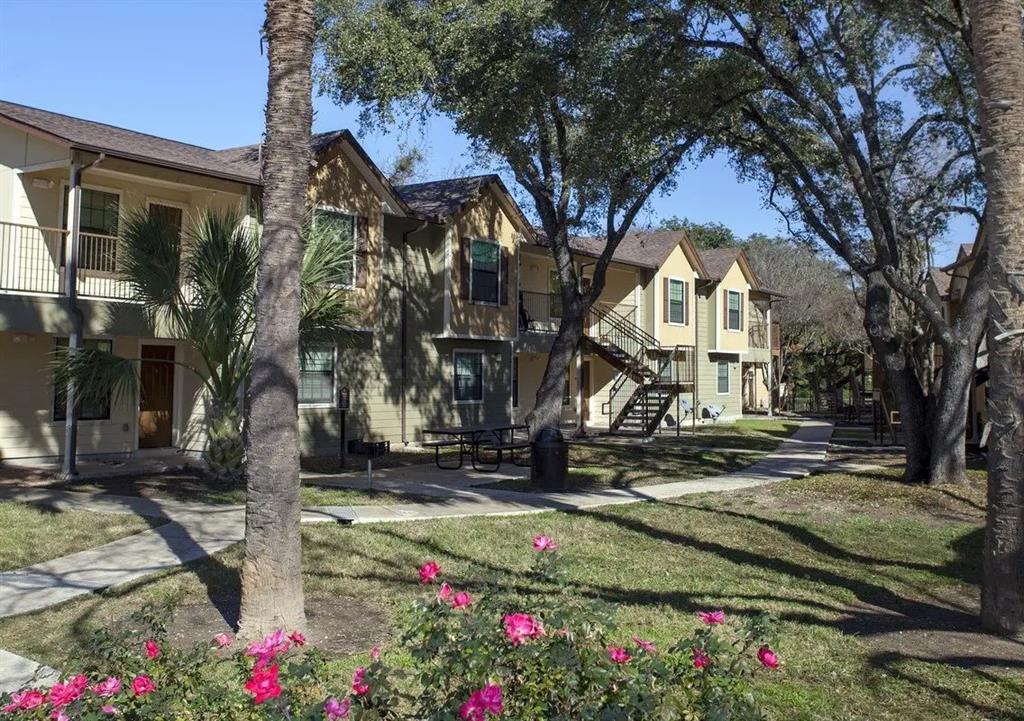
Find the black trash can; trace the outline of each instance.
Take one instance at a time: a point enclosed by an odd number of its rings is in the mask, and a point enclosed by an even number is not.
[[[567,488],[568,452],[568,447],[560,430],[554,427],[544,427],[538,433],[531,447],[531,481],[540,488],[546,490],[563,490]]]

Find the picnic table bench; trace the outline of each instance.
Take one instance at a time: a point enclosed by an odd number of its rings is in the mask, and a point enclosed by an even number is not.
[[[527,466],[516,460],[515,451],[530,446],[529,439],[515,436],[517,432],[529,432],[528,424],[499,424],[488,426],[468,426],[427,428],[422,432],[426,435],[438,436],[438,439],[425,441],[422,446],[435,449],[435,465],[439,468],[447,470],[456,470],[462,467],[466,456],[470,457],[474,469],[483,472],[494,472],[498,470],[504,458],[504,453],[509,451],[511,461],[518,466]],[[458,462],[454,465],[442,463],[441,448],[459,447]],[[480,457],[480,448],[496,453],[495,460],[489,463]]]

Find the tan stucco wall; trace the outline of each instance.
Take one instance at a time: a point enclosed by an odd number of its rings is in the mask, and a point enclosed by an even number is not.
[[[316,168],[311,175],[309,194],[310,204],[328,206],[340,211],[368,218],[368,228],[366,248],[357,257],[357,263],[365,263],[365,287],[350,290],[352,302],[362,318],[362,327],[376,326],[380,319],[380,300],[382,284],[382,253],[384,216],[381,206],[381,200],[346,154],[342,143],[337,143],[334,147],[319,156]]]
[[[504,210],[493,192],[486,192],[461,213],[452,220],[449,234],[450,270],[450,322],[448,332],[453,335],[498,338],[509,338],[515,335],[517,320],[516,310],[517,306],[516,291],[518,284],[518,231],[510,216]],[[459,291],[462,278],[461,259],[462,243],[470,243],[475,239],[487,239],[496,241],[509,252],[508,271],[508,304],[503,306],[474,303],[470,300],[462,298]]]
[[[715,302],[717,309],[715,316],[715,331],[717,338],[717,349],[726,352],[746,352],[748,348],[748,323],[750,318],[749,305],[750,288],[749,281],[738,262],[734,264],[715,287]],[[744,306],[741,330],[728,330],[724,328],[724,319],[726,315],[726,310],[724,294],[724,290],[734,290],[742,293]]]
[[[662,265],[657,273],[653,283],[652,301],[654,306],[653,310],[657,321],[657,331],[656,336],[663,347],[681,345],[694,345],[694,286],[695,272],[681,246],[677,246]],[[684,280],[687,284],[689,312],[688,323],[678,324],[669,323],[665,310],[665,278]]]

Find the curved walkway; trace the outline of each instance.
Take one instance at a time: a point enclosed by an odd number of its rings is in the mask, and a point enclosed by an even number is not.
[[[0,490],[0,499],[46,504],[61,509],[84,509],[106,512],[131,513],[167,522],[153,529],[88,550],[0,574],[0,617],[25,613],[55,605],[84,594],[125,583],[210,555],[244,539],[244,507],[220,506],[35,488]],[[821,421],[805,421],[796,432],[758,462],[740,471],[703,479],[674,482],[632,489],[555,493],[527,493],[476,488],[468,485],[452,490],[426,480],[408,481],[386,479],[374,483],[375,489],[441,497],[437,501],[381,506],[334,506],[305,509],[302,522],[372,523],[412,521],[456,517],[527,514],[555,510],[566,511],[746,488],[807,475],[824,466],[832,425]]]

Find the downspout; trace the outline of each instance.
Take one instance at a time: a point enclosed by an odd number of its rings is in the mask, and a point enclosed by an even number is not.
[[[74,353],[81,347],[84,328],[84,316],[78,304],[77,283],[77,269],[79,245],[81,202],[81,179],[84,171],[97,165],[105,159],[105,154],[101,152],[95,160],[83,166],[78,162],[78,151],[73,151],[69,170],[70,216],[70,231],[66,237],[65,248],[65,289],[67,306],[71,319],[71,331],[69,335],[68,353]],[[66,479],[77,475],[77,452],[78,394],[73,380],[69,379],[66,391],[65,432],[64,452],[62,462],[62,474]]]
[[[402,234],[401,254],[402,258],[402,277],[400,311],[400,415],[401,439],[403,447],[408,445],[407,428],[407,350],[408,346],[407,337],[408,311],[408,261],[407,254],[408,240],[411,235],[425,229],[430,221],[423,221],[419,226]]]

